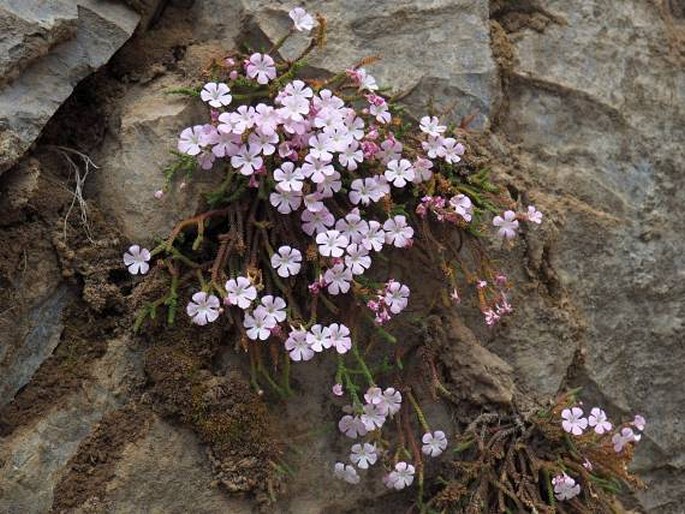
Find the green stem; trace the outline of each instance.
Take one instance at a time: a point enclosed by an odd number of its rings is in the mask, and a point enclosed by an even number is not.
[[[424,414],[419,405],[415,397],[411,391],[407,391],[407,396],[411,404],[414,409],[417,416],[419,422],[425,432],[431,432],[431,431]]]
[[[376,385],[372,375],[366,363],[362,357],[359,351],[357,344],[352,344],[352,352],[355,358],[359,364],[361,368],[364,375],[368,382],[370,387],[375,387]]]

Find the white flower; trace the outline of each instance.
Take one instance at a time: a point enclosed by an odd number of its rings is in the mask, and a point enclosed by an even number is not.
[[[439,119],[434,116],[431,117],[427,116],[423,116],[420,121],[420,130],[430,136],[434,137],[438,137],[446,131],[446,126],[439,124]]]
[[[588,418],[588,423],[590,427],[594,427],[594,431],[598,434],[601,435],[612,430],[613,425],[609,422],[605,412],[601,409],[597,407],[591,408],[591,412]]]
[[[311,236],[315,233],[326,231],[328,227],[332,226],[335,222],[335,218],[325,206],[316,211],[306,210],[301,214],[302,228],[305,233]]]
[[[328,327],[325,327],[319,324],[316,324],[311,327],[306,336],[306,340],[312,350],[318,353],[333,346],[330,336],[330,331]]]
[[[254,147],[258,154],[260,153],[266,156],[273,155],[276,150],[276,146],[279,141],[278,135],[276,133],[264,134],[258,129],[249,135],[248,140],[249,145]]]
[[[259,148],[252,144],[247,145],[242,145],[239,149],[238,153],[231,158],[231,164],[234,168],[239,169],[239,171],[242,175],[249,176],[259,169],[263,166],[263,159],[259,155]]]
[[[133,245],[129,247],[128,252],[125,252],[123,256],[123,262],[127,267],[130,274],[134,275],[139,273],[142,275],[146,274],[149,270],[149,266],[148,262],[151,258],[150,250],[142,248],[138,245]]]
[[[401,248],[409,246],[412,244],[412,239],[414,232],[413,228],[407,224],[406,217],[403,215],[397,215],[392,218],[385,221],[383,227],[386,233],[386,242],[392,244],[396,247]]]
[[[388,181],[392,183],[392,185],[398,188],[404,187],[408,182],[412,182],[415,178],[415,174],[411,164],[407,159],[398,160],[394,159],[387,163],[387,168],[384,175]]]
[[[560,501],[569,500],[580,494],[580,485],[576,484],[574,479],[564,473],[564,474],[555,476],[552,480],[552,483],[554,487],[555,497]]]
[[[328,335],[331,347],[334,347],[339,354],[343,354],[350,350],[352,345],[349,328],[343,324],[333,323],[328,326]]]
[[[527,207],[527,212],[525,215],[528,221],[533,223],[540,224],[542,223],[543,214],[532,205]]]
[[[445,138],[442,142],[442,148],[441,155],[447,163],[454,164],[459,162],[465,151],[465,147],[461,143],[457,143],[454,138]]]
[[[463,194],[458,194],[450,199],[449,203],[453,208],[457,214],[461,216],[466,222],[470,222],[472,218],[473,209],[473,205],[469,197]]]
[[[267,54],[254,53],[250,57],[246,65],[246,73],[248,77],[256,79],[259,84],[267,84],[268,82],[276,77],[275,61]]]
[[[366,435],[368,431],[359,416],[346,415],[341,418],[338,425],[339,430],[347,436],[354,439],[355,438]]]
[[[261,305],[265,311],[267,321],[272,322],[274,326],[279,323],[283,322],[286,318],[286,303],[282,298],[270,295],[266,295],[261,298]]]
[[[187,314],[191,317],[191,321],[196,324],[202,326],[214,321],[217,319],[220,313],[220,303],[218,298],[213,295],[209,295],[205,292],[196,292],[192,297],[192,301],[188,303],[186,310]]]
[[[304,176],[299,167],[297,167],[291,162],[286,161],[282,163],[280,167],[275,169],[273,173],[274,180],[278,182],[280,190],[302,192]]]
[[[324,280],[327,285],[327,291],[332,295],[344,294],[348,292],[353,278],[351,270],[347,269],[342,263],[338,263],[324,273]]]
[[[314,18],[301,7],[296,7],[289,12],[289,16],[292,20],[297,31],[310,31],[315,25]]]
[[[408,303],[408,298],[410,294],[410,290],[407,286],[396,281],[390,281],[387,286],[385,292],[384,300],[390,311],[394,314],[398,314],[405,309]]]
[[[251,313],[245,313],[243,324],[246,329],[247,336],[253,340],[267,340],[271,334],[271,329],[275,326],[267,316],[266,311],[260,306]]]
[[[277,184],[276,191],[270,194],[269,200],[272,206],[276,207],[278,212],[282,214],[288,214],[299,208],[302,202],[302,195],[301,191],[288,190],[282,189],[280,184]]]
[[[349,238],[352,243],[359,243],[363,238],[369,229],[369,223],[361,217],[359,208],[355,208],[344,217],[338,220],[335,225],[336,230],[338,230],[343,234]]]
[[[369,205],[370,202],[377,202],[383,197],[389,193],[389,187],[383,176],[383,183],[379,179],[372,177],[368,177],[363,179],[354,179],[351,184],[351,189],[348,195],[351,202],[356,205],[360,203],[363,205]]]
[[[439,430],[432,433],[428,432],[423,435],[422,440],[423,444],[422,449],[423,454],[433,457],[438,457],[447,447],[447,439],[444,432]]]
[[[409,486],[413,483],[415,471],[414,466],[403,461],[396,463],[394,470],[388,475],[386,486],[399,490]]]
[[[344,253],[345,249],[349,244],[349,240],[346,236],[341,234],[338,230],[327,230],[316,235],[316,242],[318,245],[320,254],[325,257],[332,257],[336,258],[341,257]]]
[[[368,404],[363,406],[363,414],[361,415],[361,419],[368,431],[372,431],[383,426],[386,420],[387,412],[383,412],[382,408],[378,405]]]
[[[381,413],[391,416],[400,410],[402,399],[401,393],[390,386],[384,390],[379,398],[373,398],[373,404],[377,406]]]
[[[179,151],[188,155],[195,156],[201,152],[201,147],[206,145],[201,139],[203,134],[203,125],[197,125],[195,126],[186,128],[181,132],[178,144],[178,149]]]
[[[345,264],[350,271],[355,275],[361,275],[371,266],[371,258],[369,255],[369,250],[362,246],[354,243],[348,246],[346,250],[347,254],[345,257]]]
[[[289,354],[290,358],[294,361],[308,361],[313,357],[315,352],[311,349],[311,345],[307,341],[307,333],[305,330],[297,329],[290,330],[290,332],[288,337],[285,342],[285,347]]]
[[[620,433],[615,433],[612,437],[612,441],[615,453],[620,453],[623,449],[626,444],[630,442],[638,442],[642,435],[636,435],[631,428],[625,427],[621,429]]]
[[[206,102],[211,106],[215,108],[219,108],[230,104],[232,100],[232,97],[229,93],[231,89],[224,83],[208,82],[204,87],[200,94],[202,101]]]
[[[363,237],[361,241],[362,246],[368,250],[380,251],[385,243],[386,235],[381,224],[378,221],[372,220],[369,223],[369,229]]]
[[[422,142],[422,148],[426,151],[429,158],[433,159],[443,154],[443,138],[439,136],[435,137],[431,136],[426,141]]]
[[[334,468],[334,475],[335,477],[351,484],[356,484],[360,482],[360,478],[355,468],[351,465],[337,462]]]
[[[562,422],[562,426],[565,431],[577,436],[581,435],[588,424],[588,420],[583,417],[583,410],[577,407],[574,407],[570,409],[565,409],[561,411]]]
[[[493,225],[499,228],[497,234],[500,237],[507,239],[511,239],[516,237],[519,224],[518,220],[516,220],[516,213],[510,210],[504,211],[503,217],[495,216],[493,220]]]
[[[363,68],[359,68],[356,70],[359,81],[359,89],[366,89],[370,91],[376,91],[379,87],[374,77],[370,74]]]
[[[378,457],[376,446],[368,443],[358,444],[352,445],[350,458],[351,462],[356,465],[361,469],[367,469],[376,462]]]
[[[296,275],[300,272],[301,267],[302,255],[300,251],[289,246],[282,246],[278,248],[277,252],[271,256],[271,265],[276,270],[278,275],[283,278]]]
[[[228,280],[225,285],[228,300],[232,305],[236,305],[240,308],[244,310],[250,307],[251,303],[256,299],[257,295],[256,289],[252,284],[249,279],[243,276],[236,277],[238,278]]]

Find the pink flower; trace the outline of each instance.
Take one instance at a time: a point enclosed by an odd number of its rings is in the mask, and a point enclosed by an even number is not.
[[[278,248],[277,252],[271,256],[271,265],[276,270],[278,275],[283,278],[296,275],[300,272],[302,259],[302,255],[300,251],[289,246],[282,246]]]
[[[588,425],[588,420],[584,418],[582,409],[576,407],[569,409],[564,409],[560,415],[563,419],[562,424],[563,429],[567,432],[577,436],[581,435]]]
[[[339,396],[343,396],[344,392],[344,390],[342,384],[338,383],[337,383],[332,386],[332,393],[336,396],[341,397]]]
[[[316,240],[320,254],[325,257],[342,257],[345,251],[345,249],[349,244],[349,240],[346,236],[341,234],[338,230],[326,230],[328,231],[317,233]]]
[[[148,261],[150,261],[151,257],[150,251],[146,248],[142,248],[138,245],[133,245],[129,247],[128,251],[123,254],[123,261],[127,268],[130,274],[134,275],[138,274],[145,275],[149,270],[149,266]]]
[[[442,148],[441,155],[447,163],[454,164],[459,163],[465,151],[465,147],[461,143],[457,143],[455,139],[451,138],[445,138],[442,142]]]
[[[228,304],[235,305],[244,310],[249,308],[251,304],[257,297],[257,293],[256,289],[252,284],[249,279],[243,276],[236,277],[238,278],[228,280],[225,285],[227,293]]]
[[[414,233],[413,228],[407,224],[406,217],[403,215],[397,215],[392,218],[385,221],[383,227],[386,233],[386,242],[400,248],[411,246]]]
[[[344,354],[351,349],[352,343],[349,328],[343,324],[333,323],[328,326],[329,339],[332,347],[334,347],[339,354]]]
[[[200,94],[202,100],[214,108],[218,108],[229,105],[232,101],[232,97],[229,93],[231,89],[224,83],[208,82],[204,87]]]
[[[501,316],[491,309],[488,310],[483,312],[485,318],[485,322],[487,326],[492,326],[494,325],[500,320]]]
[[[263,159],[259,155],[259,148],[252,144],[247,145],[243,145],[239,148],[238,153],[231,158],[231,164],[234,168],[239,169],[239,171],[242,175],[249,176],[255,173],[255,171],[263,166]]]
[[[314,18],[301,7],[295,7],[289,12],[289,16],[292,20],[294,24],[295,29],[300,32],[305,31],[311,31],[315,24]]]
[[[646,425],[646,421],[644,417],[640,415],[635,415],[633,422],[631,424],[636,427],[640,432],[644,431]]]
[[[346,415],[341,418],[338,424],[338,427],[341,433],[345,434],[346,436],[354,439],[358,437],[366,435],[369,432],[359,416]]]
[[[527,207],[526,219],[530,222],[538,224],[541,224],[543,215],[541,212],[536,209],[536,207],[531,205]]]
[[[250,57],[245,66],[247,76],[253,79],[256,79],[259,84],[266,84],[271,80],[276,79],[276,69],[274,60],[267,54],[254,53]]]
[[[518,220],[516,220],[516,213],[510,210],[504,211],[503,217],[499,216],[495,216],[493,220],[493,225],[499,228],[498,233],[497,231],[498,236],[507,239],[511,239],[516,237],[519,224]]]
[[[320,324],[314,324],[307,333],[306,338],[307,342],[312,350],[319,353],[326,349],[330,348],[332,345],[332,341],[330,337],[330,329]]]
[[[440,125],[438,117],[433,116],[431,117],[427,116],[423,116],[420,121],[420,130],[430,136],[437,137],[444,133],[447,127],[443,125]]]
[[[555,476],[552,480],[552,483],[554,487],[555,497],[560,501],[569,500],[580,494],[580,485],[576,484],[575,480],[564,473],[564,474]]]
[[[192,322],[198,325],[203,326],[216,320],[221,312],[219,299],[213,295],[209,295],[205,292],[196,292],[192,297],[192,301],[187,304],[186,311]]]
[[[282,188],[280,184],[277,184],[275,192],[271,193],[269,197],[269,200],[272,206],[276,207],[278,212],[282,214],[288,214],[299,208],[302,202],[302,195],[301,191],[286,190]]]
[[[356,484],[360,482],[360,478],[356,469],[352,465],[339,462],[336,462],[334,469],[334,476],[339,479],[351,484]]]
[[[300,329],[292,329],[290,332],[288,337],[285,342],[285,348],[289,353],[290,358],[294,361],[308,361],[313,357],[315,352],[312,350],[311,346],[307,341],[307,331]]]
[[[623,449],[625,445],[631,442],[637,442],[641,436],[636,436],[632,429],[628,427],[623,427],[620,432],[613,435],[612,440],[614,451],[619,454]]]
[[[423,435],[422,440],[423,444],[422,449],[422,453],[432,457],[436,457],[443,453],[448,444],[446,436],[444,432],[439,430],[432,433],[428,432]]]
[[[608,420],[605,412],[597,407],[591,408],[591,412],[588,418],[588,423],[590,427],[594,427],[594,431],[598,434],[604,434],[605,432],[609,432],[612,428],[612,424]]]
[[[473,210],[473,205],[469,197],[463,194],[458,194],[450,199],[450,204],[453,208],[456,213],[463,218],[466,222],[470,222],[472,218]]]
[[[327,270],[324,274],[324,279],[327,285],[328,294],[335,295],[347,293],[350,289],[350,285],[353,279],[352,271],[344,266],[342,263],[337,263],[332,268]]]
[[[393,488],[399,490],[409,486],[413,483],[415,472],[414,466],[403,461],[396,463],[394,470],[388,474],[387,478],[384,481],[389,488]]]

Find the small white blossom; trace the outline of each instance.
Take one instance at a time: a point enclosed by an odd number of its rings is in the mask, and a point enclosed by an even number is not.
[[[146,248],[142,248],[138,245],[133,245],[129,247],[128,251],[123,254],[123,263],[127,266],[129,273],[133,275],[138,274],[145,275],[149,270],[149,266],[148,262],[151,258],[150,251]]]

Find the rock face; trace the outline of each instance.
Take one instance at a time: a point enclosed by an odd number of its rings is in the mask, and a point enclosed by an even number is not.
[[[527,312],[521,339],[494,338],[491,345],[507,356],[524,381],[543,393],[538,377],[548,375],[550,360],[557,369],[559,383],[567,372],[559,368],[559,358],[569,367],[572,353],[548,353],[548,334],[557,332],[560,325],[550,326],[560,309],[573,314],[583,328],[574,334],[570,323],[561,336],[581,354],[568,374],[570,385],[582,385],[589,400],[610,406],[617,415],[638,411],[652,420],[646,443],[638,449],[636,467],[650,487],[638,497],[647,512],[680,513],[685,497],[685,427],[682,423],[685,401],[680,368],[685,356],[683,342],[685,245],[681,236],[685,222],[680,207],[684,200],[682,171],[685,160],[685,101],[682,36],[684,28],[681,12],[653,3],[634,1],[591,3],[580,1],[546,1],[547,13],[525,14],[502,11],[497,16],[513,48],[514,63],[505,73],[504,105],[495,132],[516,145],[526,182],[525,194],[546,207],[557,230],[530,242],[531,253],[546,246],[548,265],[567,293],[544,314]],[[543,30],[534,30],[535,18],[545,21]],[[541,359],[526,359],[530,346]]]
[[[107,62],[116,50],[131,36],[139,20],[138,14],[120,3],[94,0],[61,0],[50,2],[11,0],[0,6],[0,91],[0,174],[10,168],[24,153],[40,134],[43,127],[61,104],[65,101],[79,81]]]
[[[685,125],[685,10],[676,2],[549,0],[542,9],[533,1],[404,0],[389,2],[344,2],[306,1],[303,6],[329,18],[329,42],[324,52],[311,58],[312,69],[331,73],[377,53],[383,59],[369,68],[379,81],[409,94],[405,99],[413,114],[421,115],[429,98],[454,121],[474,113],[495,170],[521,204],[535,203],[546,215],[541,229],[522,234],[523,248],[499,254],[516,284],[515,313],[503,326],[491,331],[465,306],[456,312],[463,320],[445,320],[440,350],[466,403],[508,404],[514,387],[541,402],[550,399],[560,388],[582,386],[585,405],[603,405],[616,420],[639,411],[649,423],[636,457],[636,468],[649,487],[628,500],[628,506],[648,513],[680,513],[685,502],[685,392],[681,378],[685,318],[683,180]],[[91,186],[94,197],[130,240],[147,244],[198,207],[198,189],[173,190],[160,203],[153,198],[179,131],[205,116],[189,101],[165,95],[164,90],[196,80],[206,62],[232,48],[241,29],[257,42],[274,41],[288,30],[290,5],[259,0],[208,0],[200,2],[172,2],[150,30],[124,47],[114,78],[122,94],[108,99],[113,106],[106,137],[95,158],[100,167]],[[79,79],[102,64],[132,32],[138,17],[121,4],[96,1],[54,2],[39,8],[18,0],[0,7],[5,20],[0,30],[0,173],[17,160]],[[139,355],[121,337],[109,341],[81,388],[14,427],[0,453],[0,511],[45,512],[53,505],[55,487],[65,475],[77,481],[79,471],[68,463],[90,449],[87,443],[110,413],[137,400],[125,384],[144,382]],[[186,429],[151,414],[140,438],[121,445],[95,497],[80,505],[82,512],[128,512],[141,506],[148,511],[250,512],[250,500],[234,500],[212,486],[212,470],[196,437]],[[0,408],[22,388],[30,394],[33,373],[59,342],[66,323],[55,318],[65,302],[57,261],[43,235],[26,230],[28,265],[20,253],[0,253],[0,279],[14,269],[13,289],[26,290],[22,339],[0,347],[0,378]],[[330,460],[345,450],[329,434],[308,433],[297,442],[298,468],[278,506],[280,512],[405,511],[410,499],[389,499],[383,488],[349,490],[339,483],[311,489],[329,470]],[[304,369],[299,390],[327,392],[300,396],[282,410],[283,433],[306,433],[311,419],[320,425],[330,422],[325,369]],[[2,311],[2,335],[11,335],[13,313]],[[35,200],[8,200],[3,206],[30,210]],[[282,49],[286,56],[296,52],[304,39],[296,37]],[[12,178],[12,190],[31,191],[33,183]],[[43,291],[28,286],[42,277],[49,280]],[[431,298],[428,284],[411,298]]]

